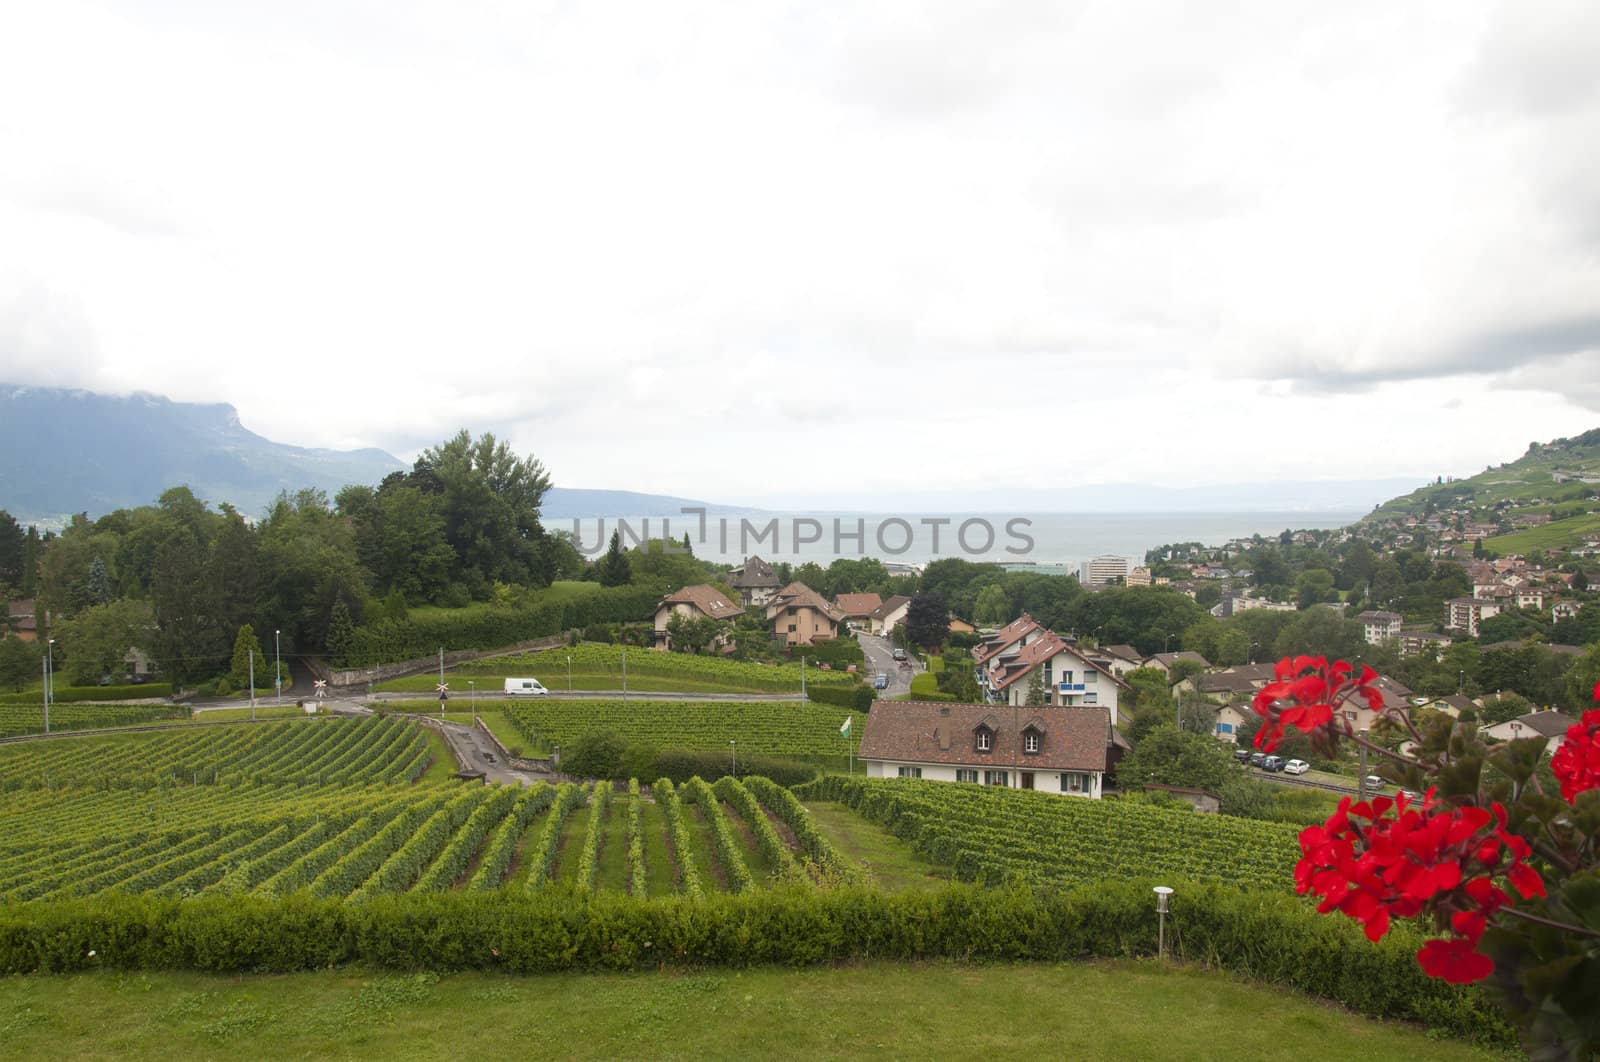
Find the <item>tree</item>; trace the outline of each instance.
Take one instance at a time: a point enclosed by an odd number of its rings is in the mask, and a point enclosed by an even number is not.
[[[253,674],[257,684],[271,684],[267,681],[268,671],[266,658],[252,626],[247,624],[239,627],[234,643],[231,659],[230,677],[235,687],[248,688]],[[252,652],[257,663],[252,668],[251,657]]]
[[[973,614],[975,623],[982,625],[1001,625],[1014,618],[1011,614],[1011,603],[1004,589],[998,583],[984,587],[978,594],[975,601]]]
[[[698,654],[709,648],[727,629],[727,624],[706,616],[688,616],[680,612],[675,612],[667,622],[666,631],[673,651]]]
[[[112,600],[114,593],[108,568],[103,558],[96,555],[91,561],[86,576],[85,597],[88,602],[95,605],[103,605]]]
[[[332,606],[326,641],[326,651],[332,662],[339,665],[348,665],[350,652],[354,641],[354,625],[348,608],[343,600],[339,600]]]
[[[126,657],[131,649],[148,645],[152,620],[150,608],[145,602],[123,599],[89,608],[61,625],[61,641],[66,661],[65,671],[73,685],[93,685],[103,678],[120,676],[126,672]]]
[[[595,565],[597,578],[601,585],[608,587],[625,585],[631,580],[631,571],[628,559],[622,548],[619,530],[613,532],[606,554]]]
[[[412,484],[436,497],[437,510],[444,523],[444,538],[457,556],[452,578],[484,593],[494,580],[523,585],[544,586],[549,582],[543,541],[546,535],[539,520],[541,501],[552,482],[542,464],[534,457],[519,458],[503,443],[487,432],[474,441],[465,429],[448,441],[423,452],[413,469]]]
[[[8,511],[0,510],[0,586],[19,588],[23,587],[28,538],[14,517]]]
[[[202,549],[195,534],[190,528],[180,526],[173,529],[158,550],[150,600],[157,628],[153,640],[158,664],[177,690],[188,680],[217,671],[227,658],[225,637],[215,622]]]
[[[1043,707],[1046,703],[1046,687],[1043,674],[1044,668],[1040,666],[1035,668],[1029,684],[1025,702],[1025,707]]]
[[[1210,736],[1181,731],[1169,724],[1156,727],[1144,735],[1117,767],[1118,786],[1135,789],[1151,783],[1199,788],[1215,792],[1220,788],[1233,767],[1230,753],[1223,743]]]
[[[944,595],[938,592],[924,592],[913,596],[907,608],[905,624],[906,636],[912,644],[923,647],[932,647],[941,643],[948,632],[949,625],[948,612]]]
[[[0,686],[19,693],[28,683],[41,675],[40,653],[36,643],[26,642],[16,636],[0,636]]]

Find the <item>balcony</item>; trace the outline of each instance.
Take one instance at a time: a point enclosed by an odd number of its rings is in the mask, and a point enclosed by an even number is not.
[[[1064,682],[1057,685],[1058,692],[1064,695],[1071,694],[1080,694],[1086,692],[1086,686],[1082,683],[1070,683]]]

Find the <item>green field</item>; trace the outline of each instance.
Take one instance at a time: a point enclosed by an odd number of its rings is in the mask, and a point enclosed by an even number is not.
[[[807,702],[651,701],[643,699],[590,701],[561,699],[507,704],[503,711],[527,748],[547,751],[554,743],[568,746],[584,735],[615,734],[628,743],[667,749],[728,750],[732,740],[741,753],[797,757],[846,757],[852,743],[858,746],[863,727],[858,717],[848,738],[839,733],[846,718],[861,715],[849,709]],[[385,706],[403,711],[405,702],[395,702]],[[426,702],[419,702],[416,710],[425,710]]]
[[[160,972],[11,977],[0,992],[0,1028],[9,1054],[16,1058],[330,1057],[417,1058],[555,1055],[572,1058],[825,1058],[855,1055],[954,1058],[1017,1052],[1036,1057],[1143,1060],[1271,1058],[1300,1047],[1329,1062],[1388,1059],[1469,1060],[1495,1056],[1404,1024],[1375,1022],[1278,987],[1250,983],[1213,971],[1140,960],[1066,965],[873,964],[839,968],[511,977],[486,973],[402,974],[354,968],[289,975],[223,976]],[[980,1020],[956,1020],[952,1000],[982,1000]]]
[[[1588,514],[1556,521],[1484,540],[1484,548],[1502,554],[1557,550],[1581,546],[1586,539],[1600,536],[1600,514]]]

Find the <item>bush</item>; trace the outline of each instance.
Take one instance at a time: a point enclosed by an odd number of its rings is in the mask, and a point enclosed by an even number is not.
[[[396,969],[480,969],[522,974],[568,971],[812,964],[863,960],[1072,961],[1087,957],[1149,956],[1156,952],[1157,918],[1148,881],[1122,881],[1071,891],[990,890],[960,885],[892,893],[863,889],[780,888],[694,898],[643,900],[616,892],[581,894],[563,888],[383,895],[358,904],[297,894],[279,898],[203,895],[189,900],[111,893],[90,899],[0,906],[0,975],[106,969],[186,969],[215,972],[308,970],[355,962]],[[1167,923],[1168,947],[1175,956],[1330,999],[1373,1018],[1417,1021],[1502,1048],[1516,1044],[1514,1032],[1481,991],[1428,978],[1413,959],[1422,938],[1411,926],[1399,926],[1373,945],[1353,920],[1322,918],[1299,898],[1172,881],[1176,889]]]
[[[930,672],[926,672],[915,675],[912,680],[910,691],[912,699],[933,702],[952,702],[958,700],[954,694],[942,692],[938,689],[938,676]]]
[[[838,638],[827,640],[820,640],[808,645],[798,645],[790,648],[789,655],[796,663],[803,657],[807,658],[812,666],[825,662],[832,668],[842,669],[851,664],[862,665],[865,661],[864,653],[858,641],[853,638]]]
[[[656,752],[653,772],[641,773],[640,777],[659,776],[681,785],[696,775],[710,782],[732,773],[732,753],[697,750],[668,749]],[[738,759],[739,775],[762,775],[783,786],[799,785],[814,780],[818,774],[817,768],[802,761],[777,757],[740,755]]]
[[[560,767],[564,773],[583,778],[608,779],[623,777],[625,755],[628,751],[624,740],[615,734],[598,734],[579,737],[568,750],[564,750]]]
[[[807,699],[815,703],[827,704],[864,712],[869,712],[876,697],[874,689],[864,684],[845,687],[807,685]]]

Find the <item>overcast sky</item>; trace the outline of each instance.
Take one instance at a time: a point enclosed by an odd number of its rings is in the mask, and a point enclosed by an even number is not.
[[[560,485],[647,490],[753,504],[893,502],[899,491],[1134,481],[1161,484],[1464,474],[1521,454],[1527,443],[1600,426],[1600,3],[1070,3],[536,3],[160,0],[0,2],[0,381],[234,403],[247,428],[295,445],[381,446],[405,458],[463,427],[494,431],[546,462]]]

